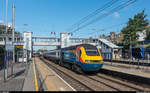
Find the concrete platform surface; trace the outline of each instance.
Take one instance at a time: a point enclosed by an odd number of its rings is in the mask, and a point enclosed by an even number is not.
[[[23,87],[22,91],[35,91],[34,81],[34,77],[33,66],[33,62],[31,62],[29,66],[27,75],[26,75]]]
[[[55,72],[50,68],[43,62],[38,58],[35,58],[35,63],[41,75],[43,80],[43,84],[45,84],[47,89],[47,91],[75,91],[68,83],[67,85],[67,81],[66,83],[62,78],[58,76],[56,72]]]
[[[120,72],[134,75],[146,78],[149,78],[150,80],[150,73],[145,72],[140,69],[134,69],[138,66],[125,65],[130,67],[127,68],[126,66],[126,68],[122,67],[121,68],[122,64],[119,65],[120,67],[114,65],[118,65],[113,63],[111,66],[111,63],[104,63],[103,67],[101,68],[105,69],[109,69],[108,70]],[[147,67],[143,68],[149,70],[149,66],[147,69]]]
[[[0,72],[0,91],[22,91],[25,78],[25,77],[27,74],[28,64],[20,63],[14,63],[13,70],[14,68],[13,73],[15,74],[11,75],[11,66],[9,63],[8,68],[8,72],[7,70],[8,74],[8,77],[5,83],[4,80],[4,72],[3,68]]]

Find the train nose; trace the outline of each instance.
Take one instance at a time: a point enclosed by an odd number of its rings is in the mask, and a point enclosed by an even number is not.
[[[86,71],[97,71],[101,68],[103,64],[82,64],[83,70]]]

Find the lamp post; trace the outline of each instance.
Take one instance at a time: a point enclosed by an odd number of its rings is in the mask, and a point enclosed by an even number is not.
[[[12,7],[13,11],[12,22],[12,37],[13,51],[13,59],[11,72],[12,76],[13,74],[13,65],[15,62],[15,47],[14,42],[15,44],[15,38],[14,40],[15,36],[14,37],[15,29],[15,5],[13,3]]]
[[[5,34],[6,32],[5,41],[5,56],[4,69],[4,81],[6,81],[7,77],[7,73],[8,75],[7,70],[7,58],[8,60],[7,55],[7,45],[8,39],[7,41],[8,38],[7,33],[8,35],[7,31],[8,33],[8,0],[6,0],[6,25],[5,23],[6,27],[6,31]]]
[[[97,38],[96,41],[96,46],[98,46],[98,37],[99,39],[98,35],[98,31],[106,31],[103,29],[95,29],[93,28],[92,30],[96,31],[97,35],[97,37],[95,34],[95,38]]]
[[[24,27],[28,25],[26,24],[22,24],[23,28],[23,33],[24,31]]]
[[[133,58],[132,58],[132,37],[131,37],[131,34],[123,34],[123,35],[128,35],[129,37],[128,39],[129,39],[129,53],[128,53],[128,56],[130,56],[130,57],[128,57],[130,61],[130,63]],[[130,36],[129,36],[130,35]]]

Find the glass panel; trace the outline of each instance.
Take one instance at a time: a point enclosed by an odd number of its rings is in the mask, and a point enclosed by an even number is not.
[[[89,56],[99,56],[99,54],[98,50],[86,50],[86,54]]]

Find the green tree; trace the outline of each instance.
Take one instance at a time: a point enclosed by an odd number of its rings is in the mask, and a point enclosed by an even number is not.
[[[129,18],[129,20],[126,27],[125,26],[122,30],[123,36],[124,34],[123,39],[124,45],[128,47],[129,48],[130,43],[133,47],[134,46],[137,44],[137,39],[139,38],[139,34],[138,36],[137,32],[141,32],[141,31],[145,30],[149,23],[147,19],[145,19],[147,15],[144,14],[144,9],[142,12],[135,15],[134,18]]]

